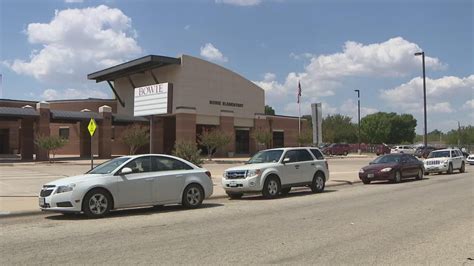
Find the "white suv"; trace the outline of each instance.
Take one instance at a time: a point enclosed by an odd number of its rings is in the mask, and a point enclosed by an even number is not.
[[[458,169],[462,174],[465,170],[465,159],[461,151],[457,149],[444,149],[440,150],[432,151],[424,162],[425,174],[433,173],[437,172],[438,173],[446,172],[449,174],[453,173],[453,169]]]
[[[325,182],[329,180],[329,172],[327,162],[319,149],[311,147],[300,147],[298,148],[283,148],[264,150],[257,153],[243,166],[230,168],[224,171],[222,181],[222,186],[230,198],[240,198],[245,192],[262,192],[265,198],[274,198],[282,194],[286,194],[290,191],[292,187],[301,186],[309,186],[313,192],[322,192],[325,186]]]

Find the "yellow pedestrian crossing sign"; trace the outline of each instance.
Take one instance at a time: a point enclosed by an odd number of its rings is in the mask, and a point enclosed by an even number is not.
[[[95,120],[92,117],[88,125],[88,130],[91,136],[92,137],[97,127]]]

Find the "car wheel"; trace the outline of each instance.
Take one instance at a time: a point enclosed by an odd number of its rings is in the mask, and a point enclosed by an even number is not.
[[[422,180],[423,178],[423,170],[421,169],[419,169],[416,177],[414,178],[417,180]]]
[[[93,189],[86,194],[83,200],[83,204],[82,208],[85,215],[91,218],[99,218],[103,217],[108,214],[112,207],[112,199],[109,193],[103,189]]]
[[[325,185],[325,179],[323,174],[319,172],[317,173],[316,173],[312,180],[311,189],[313,193],[319,193],[324,191]]]
[[[464,173],[465,171],[465,164],[463,161],[460,169],[460,173]]]
[[[448,167],[447,174],[452,174],[453,172],[453,167],[451,163],[450,163]]]
[[[291,190],[291,187],[285,187],[287,188],[282,188],[280,193],[283,195],[287,195]]]
[[[371,182],[371,180],[364,178],[360,179],[362,180],[363,184],[370,184]]]
[[[401,175],[400,171],[396,171],[395,174],[394,179],[394,183],[400,183],[401,181]]]
[[[426,172],[423,174],[428,176],[430,173],[428,172]]]
[[[204,198],[204,194],[203,190],[200,185],[196,184],[189,184],[185,189],[183,193],[182,200],[182,205],[186,207],[187,208],[196,208],[200,206],[201,205]]]
[[[242,198],[243,194],[244,193],[236,193],[230,192],[226,192],[226,193],[229,197],[231,199],[238,199]]]
[[[278,196],[280,192],[280,184],[279,179],[273,176],[269,176],[265,181],[264,186],[262,192],[263,196],[268,199],[274,198]]]

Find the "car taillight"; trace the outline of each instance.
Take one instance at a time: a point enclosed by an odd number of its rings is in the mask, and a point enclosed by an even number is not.
[[[212,177],[210,171],[207,171],[205,172],[207,176],[211,179],[212,179]]]

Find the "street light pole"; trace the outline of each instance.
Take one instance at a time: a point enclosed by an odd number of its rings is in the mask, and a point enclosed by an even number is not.
[[[358,89],[353,91],[357,92],[358,102],[358,154],[361,154],[361,148],[360,143],[361,145],[361,140],[360,135],[361,137],[360,128],[360,89],[359,91]]]
[[[427,116],[426,97],[426,85],[425,66],[425,53],[423,52],[418,52],[413,55],[417,56],[421,55],[422,56],[422,60],[423,78],[423,91],[424,109],[424,147],[427,147]]]

